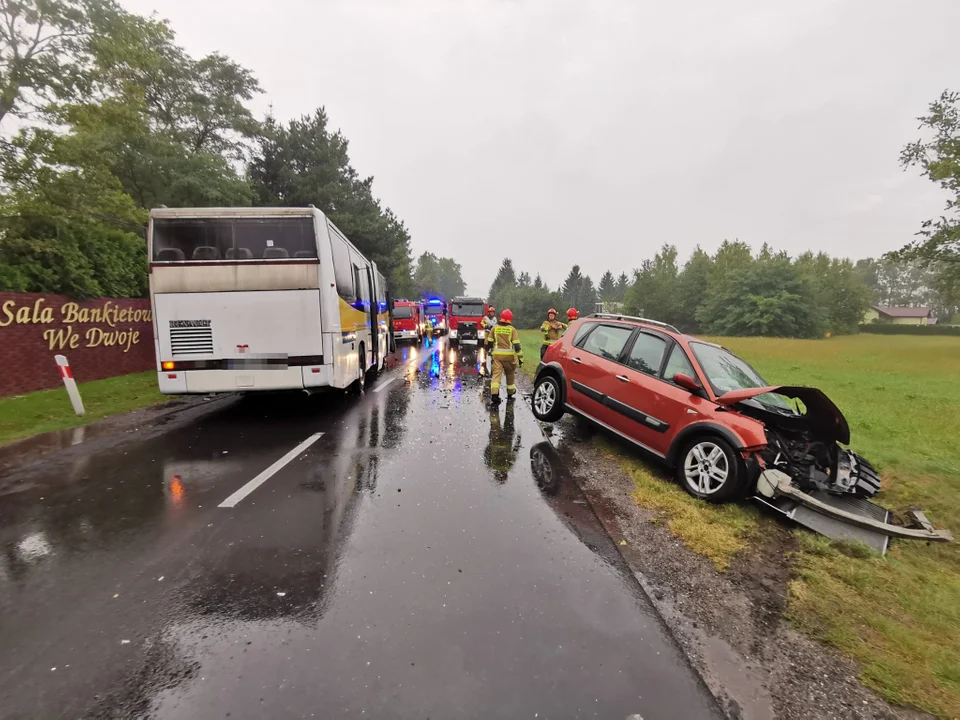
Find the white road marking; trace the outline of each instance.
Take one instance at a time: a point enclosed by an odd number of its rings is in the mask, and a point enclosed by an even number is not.
[[[439,346],[435,344],[428,353],[412,357],[405,361],[404,365],[408,365],[421,364],[433,356],[438,351]],[[383,381],[380,385],[373,389],[373,392],[378,393],[385,389],[396,380],[400,379],[401,375],[397,375],[387,380]]]
[[[400,375],[396,375],[382,383],[372,391],[378,393],[382,391],[388,387],[391,383],[399,379]]]
[[[234,507],[272,476],[297,457],[306,449],[322,437],[324,433],[319,432],[310,436],[231,495],[217,507],[230,508]]]

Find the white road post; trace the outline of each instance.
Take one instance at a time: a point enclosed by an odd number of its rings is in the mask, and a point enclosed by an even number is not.
[[[77,386],[67,359],[64,355],[57,355],[54,356],[74,410],[77,416],[83,416],[85,411],[83,405]]]

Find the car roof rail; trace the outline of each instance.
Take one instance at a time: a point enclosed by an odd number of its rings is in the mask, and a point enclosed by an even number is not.
[[[595,318],[636,321],[662,327],[677,334],[682,333],[674,326],[664,322],[647,318],[640,317],[621,314],[609,313],[593,313],[587,317]]]

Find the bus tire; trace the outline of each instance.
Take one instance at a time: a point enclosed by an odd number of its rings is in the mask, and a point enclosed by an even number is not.
[[[366,381],[368,384],[376,380],[381,370],[381,360],[379,359],[368,368]]]
[[[352,386],[353,392],[358,395],[362,395],[365,389],[367,373],[367,369],[364,367],[366,363],[365,347],[362,343],[359,348],[358,357],[358,376]]]

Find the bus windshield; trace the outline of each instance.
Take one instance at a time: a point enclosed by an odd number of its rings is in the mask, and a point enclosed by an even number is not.
[[[222,218],[156,218],[153,222],[153,261],[158,262],[195,262],[280,260],[293,258],[306,260],[318,258],[313,217]]]
[[[454,303],[452,309],[452,314],[456,316],[479,317],[483,315],[483,304],[465,303]]]

